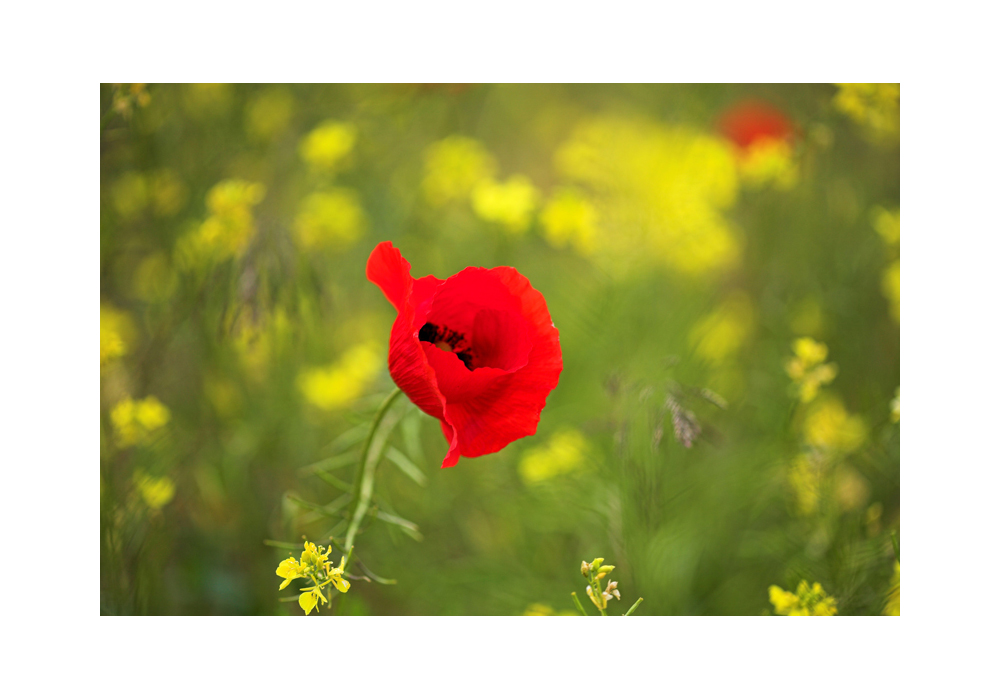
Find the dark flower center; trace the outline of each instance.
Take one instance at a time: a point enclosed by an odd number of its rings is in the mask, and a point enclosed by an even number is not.
[[[446,327],[427,322],[421,328],[418,335],[420,341],[430,342],[446,352],[454,352],[470,371],[474,370],[472,349],[466,341],[464,334],[452,330]]]

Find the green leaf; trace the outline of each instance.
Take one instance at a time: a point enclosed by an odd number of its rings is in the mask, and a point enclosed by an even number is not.
[[[353,453],[345,453],[333,457],[327,458],[298,469],[299,474],[305,476],[336,469],[351,464],[356,463],[358,457]]]
[[[425,486],[427,482],[427,478],[420,468],[403,453],[397,449],[390,446],[386,452],[386,457],[398,467],[407,476],[421,486]]]
[[[265,539],[263,543],[267,546],[283,549],[294,550],[299,550],[303,548],[303,543],[295,543],[278,541]]]
[[[423,536],[416,524],[405,519],[382,510],[378,510],[375,515],[376,518],[383,521],[400,527],[404,532],[418,541],[422,540]]]
[[[367,435],[369,428],[369,424],[361,424],[350,429],[341,434],[325,447],[324,446],[323,451],[329,451],[335,453],[339,453],[361,442]]]
[[[318,471],[313,475],[318,477],[322,480],[340,490],[350,493],[352,490],[352,486],[340,479],[326,472]]]
[[[339,509],[335,509],[328,506],[312,503],[293,495],[289,494],[285,497],[298,505],[309,510],[326,515],[331,517],[342,518],[344,514]]]
[[[632,614],[638,607],[643,601],[643,597],[639,597],[635,603],[631,607],[623,616],[628,616]]]

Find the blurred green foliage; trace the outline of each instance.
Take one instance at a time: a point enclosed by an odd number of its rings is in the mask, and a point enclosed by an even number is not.
[[[232,85],[101,85],[101,610],[103,614],[301,614],[294,602],[280,602],[275,568],[295,550],[265,544],[344,536],[313,504],[340,506],[353,477],[358,434],[393,386],[384,363],[394,311],[363,273],[368,254],[379,241],[391,239],[420,275],[447,277],[467,266],[513,265],[545,295],[561,340],[565,368],[534,435],[491,455],[439,469],[446,445],[437,422],[400,400],[389,454],[376,473],[376,499],[382,514],[359,535],[356,554],[371,571],[397,584],[356,581],[335,608],[339,614],[517,614],[575,610],[569,591],[584,595],[579,562],[601,556],[611,564],[623,599],[608,602],[609,614],[622,614],[639,595],[645,601],[636,614],[773,614],[769,586],[795,591],[801,580],[820,583],[840,614],[878,614],[898,603],[899,455],[899,91],[898,86]],[[766,104],[788,121],[786,131],[739,144],[721,132],[720,118],[754,120],[748,105]],[[326,479],[304,467],[324,460]]]

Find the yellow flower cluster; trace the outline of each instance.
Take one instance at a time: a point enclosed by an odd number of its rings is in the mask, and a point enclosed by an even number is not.
[[[741,178],[750,188],[761,188],[772,183],[778,190],[788,190],[795,186],[799,179],[799,167],[794,155],[792,145],[785,139],[763,138],[754,141],[738,159]]]
[[[863,444],[867,436],[867,429],[861,418],[848,412],[839,398],[831,394],[820,395],[820,389],[836,377],[837,369],[833,363],[824,363],[828,355],[828,346],[805,336],[793,342],[794,356],[786,361],[786,370],[803,405],[801,436],[806,449],[794,459],[788,469],[787,480],[795,499],[796,510],[800,516],[811,515],[817,511],[824,492],[830,492],[843,510],[854,510],[863,506],[870,495],[869,483],[855,470],[847,464],[837,465],[841,457],[855,450]]]
[[[204,262],[216,262],[242,254],[256,231],[252,209],[263,200],[266,192],[264,185],[241,180],[225,180],[214,186],[207,195],[206,202],[210,215],[197,229],[189,233],[178,242],[179,259],[190,268]]]
[[[528,177],[521,175],[513,175],[505,182],[498,182],[490,178],[480,180],[472,190],[471,199],[473,210],[483,220],[500,224],[508,232],[515,235],[523,234],[530,226],[533,214],[538,205],[539,193]]]
[[[516,236],[524,234],[530,226],[540,201],[539,191],[527,176],[519,174],[512,175],[505,182],[495,179],[496,161],[482,143],[468,137],[452,135],[429,146],[425,151],[422,187],[426,200],[436,207],[469,199],[473,211],[482,220],[497,224],[508,234]]]
[[[876,139],[899,138],[900,110],[900,87],[898,83],[888,84],[845,83],[838,84],[838,91],[833,100],[834,107],[865,128],[866,132]]]
[[[154,396],[149,396],[144,399],[137,401],[127,398],[117,403],[112,409],[110,416],[114,430],[117,444],[122,447],[150,444],[158,435],[161,429],[169,422],[171,415],[169,409],[165,406]]]
[[[586,192],[596,214],[596,236],[585,227],[576,229],[594,242],[581,241],[576,247],[613,272],[624,274],[631,270],[659,266],[696,276],[729,268],[739,262],[741,245],[736,232],[723,213],[735,203],[739,184],[736,157],[730,145],[717,137],[683,127],[669,127],[649,122],[616,118],[600,118],[582,122],[556,153],[555,165],[565,181]],[[561,241],[570,229],[547,228],[546,237]]]
[[[332,120],[327,120],[320,124],[303,138],[299,146],[299,153],[303,160],[316,172],[331,173],[343,168],[346,164],[346,158],[353,150],[357,137],[357,130],[354,125]]]
[[[834,396],[827,396],[812,405],[806,414],[803,429],[803,437],[807,445],[828,452],[845,454],[853,451],[862,445],[868,432],[861,417],[848,413],[841,401]]]
[[[314,192],[306,196],[300,204],[293,226],[294,235],[301,248],[305,250],[327,249],[343,249],[357,241],[364,233],[367,227],[367,218],[358,196],[354,190],[338,187]]]
[[[825,344],[808,337],[803,337],[795,340],[793,344],[794,356],[786,361],[785,368],[788,375],[793,381],[799,399],[804,403],[809,403],[815,399],[821,387],[829,383],[836,377],[838,369],[835,363],[824,363],[827,357],[828,349]]]
[[[422,187],[426,199],[435,206],[440,206],[469,197],[477,184],[492,177],[497,169],[495,159],[481,143],[468,137],[453,135],[435,143],[428,147],[424,154],[424,172]]]
[[[896,560],[894,570],[894,574],[889,587],[886,603],[883,609],[883,615],[892,616],[900,616],[900,563]]]
[[[340,359],[327,367],[315,368],[303,371],[298,378],[298,386],[309,403],[323,410],[332,410],[346,406],[358,398],[381,368],[384,362],[375,345],[366,343],[354,346],[344,353]]]
[[[531,484],[547,480],[564,473],[574,471],[583,465],[588,448],[588,442],[581,433],[573,429],[562,429],[554,434],[545,445],[526,450],[519,463],[519,473],[525,482]]]
[[[327,547],[326,551],[307,540],[300,558],[290,557],[280,563],[275,574],[284,579],[278,590],[283,590],[294,580],[300,578],[310,579],[313,585],[302,590],[298,600],[300,606],[307,616],[321,601],[327,604],[328,600],[321,590],[328,585],[332,585],[342,593],[346,593],[350,587],[350,582],[343,579],[346,558],[342,556],[339,566],[332,569],[329,559],[333,547]]]
[[[871,220],[873,226],[885,243],[888,256],[891,260],[883,271],[881,281],[882,292],[889,303],[890,314],[898,323],[900,319],[900,261],[899,257],[900,231],[900,210],[889,211],[881,207],[876,207],[872,212]]]
[[[553,195],[543,209],[540,216],[543,234],[550,244],[558,248],[564,248],[570,245],[583,255],[590,255],[595,251],[597,230],[597,212],[593,204],[576,188],[560,188]]]
[[[160,510],[172,500],[176,492],[176,485],[169,476],[153,477],[138,471],[134,476],[134,481],[141,497],[151,510]]]
[[[896,423],[900,422],[900,388],[897,387],[895,396],[890,405],[890,418],[892,422]]]
[[[795,593],[788,592],[775,585],[769,586],[769,597],[777,615],[793,616],[831,616],[837,614],[836,600],[825,593],[820,583],[814,583],[810,586],[804,579],[799,584]]]
[[[130,318],[126,313],[106,304],[101,304],[100,311],[100,367],[102,371],[113,361],[125,355],[129,349],[130,342],[134,334],[134,327]]]

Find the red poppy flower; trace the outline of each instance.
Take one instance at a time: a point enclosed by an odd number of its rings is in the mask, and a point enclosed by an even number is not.
[[[431,276],[412,279],[409,264],[391,242],[382,242],[370,254],[366,272],[368,279],[378,285],[399,313],[391,331],[388,362],[391,377],[416,406],[439,420],[450,447],[441,467],[455,466],[460,456],[473,457],[496,452],[514,440],[534,434],[548,394],[556,386],[563,366],[559,340],[543,296],[513,267],[480,268],[469,267],[443,281]]]
[[[756,100],[745,100],[730,107],[719,119],[718,126],[723,135],[741,149],[746,149],[758,140],[765,139],[790,141],[794,135],[794,126],[787,116],[775,107],[765,102]]]

